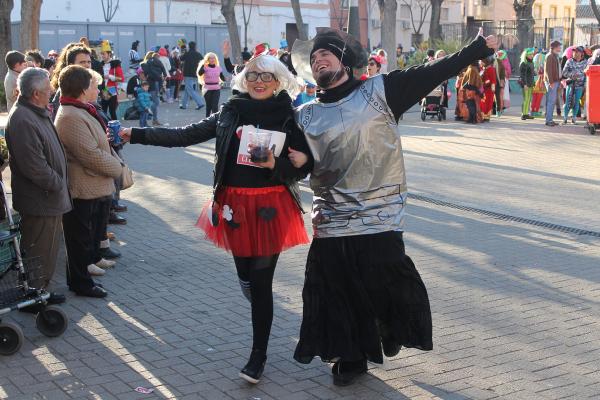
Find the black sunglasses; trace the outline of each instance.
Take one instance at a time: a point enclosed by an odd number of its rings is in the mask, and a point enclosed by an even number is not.
[[[270,82],[276,79],[274,74],[269,72],[247,72],[246,75],[246,80],[249,82],[253,82],[257,81],[259,77],[262,82]]]

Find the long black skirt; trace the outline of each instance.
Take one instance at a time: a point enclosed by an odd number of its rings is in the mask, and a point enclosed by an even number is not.
[[[326,362],[334,362],[338,360],[353,361],[364,359],[377,363],[383,363],[381,339],[382,335],[402,346],[424,350],[432,350],[432,322],[429,301],[426,288],[411,259],[405,255],[402,232],[386,232],[376,234],[314,239],[308,255],[303,293],[303,317],[299,341],[294,356],[298,362],[309,363],[316,355]]]

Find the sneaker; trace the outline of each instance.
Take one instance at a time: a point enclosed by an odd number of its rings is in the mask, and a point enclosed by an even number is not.
[[[111,210],[115,212],[126,212],[128,211],[128,207],[126,205],[118,203],[117,203],[112,206],[111,205]]]
[[[567,125],[568,123],[568,122],[566,119],[562,121],[561,125]]]
[[[368,369],[367,364],[367,359],[363,360],[350,362],[339,361],[334,364],[332,368],[333,380],[334,385],[339,386],[347,386],[352,384],[362,375],[366,373]]]
[[[526,118],[529,119],[533,119],[535,118],[531,115],[526,115]]]
[[[203,105],[199,106],[198,107],[197,105],[196,110],[199,110],[203,108],[205,106]]]
[[[186,108],[186,107],[180,105],[179,108],[183,110],[187,109]]]
[[[109,220],[108,223],[114,225],[123,225],[127,224],[127,219],[113,212],[111,212],[109,216]]]
[[[152,125],[157,126],[161,126],[162,124],[157,120],[153,120]]]
[[[522,115],[521,118],[521,120],[525,120],[528,119],[526,115]]]
[[[91,264],[87,266],[88,272],[91,276],[101,276],[105,275],[105,271],[101,268],[94,264]]]
[[[572,124],[576,125],[577,123],[576,118],[572,118]]]
[[[114,261],[107,260],[103,258],[101,260],[95,263],[96,266],[103,269],[108,269],[113,268],[116,264],[116,262]]]
[[[261,350],[253,349],[248,362],[239,374],[240,377],[250,383],[255,384],[259,382],[265,367],[267,357],[266,356],[265,352]]]
[[[106,247],[108,248],[101,248],[100,251],[100,256],[105,259],[109,260],[111,259],[115,259],[121,257],[121,253],[117,250],[110,247]]]
[[[546,122],[545,124],[546,126],[550,126],[553,127],[559,125],[554,121],[549,121],[551,122]]]

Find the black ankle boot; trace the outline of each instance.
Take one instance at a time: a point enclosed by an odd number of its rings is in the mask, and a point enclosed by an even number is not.
[[[256,349],[253,349],[248,362],[244,368],[240,372],[239,376],[248,382],[253,384],[257,384],[259,382],[265,367],[266,359],[267,359],[265,351]]]
[[[355,382],[358,377],[366,373],[368,369],[367,364],[367,359],[357,361],[339,361],[334,364],[332,368],[333,380],[334,385],[339,386],[346,386],[350,385]]]

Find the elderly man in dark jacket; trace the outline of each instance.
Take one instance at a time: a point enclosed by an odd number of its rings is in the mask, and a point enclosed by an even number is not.
[[[21,245],[26,257],[40,257],[43,264],[43,279],[34,283],[37,287],[46,288],[52,278],[56,265],[58,250],[62,233],[62,216],[71,210],[72,206],[67,184],[67,166],[65,154],[47,110],[51,89],[47,71],[41,68],[27,68],[19,76],[17,83],[20,95],[15,105],[10,112],[6,129],[6,138],[10,156],[10,160],[13,206],[21,215]],[[50,303],[64,303],[64,296],[52,292]]]

